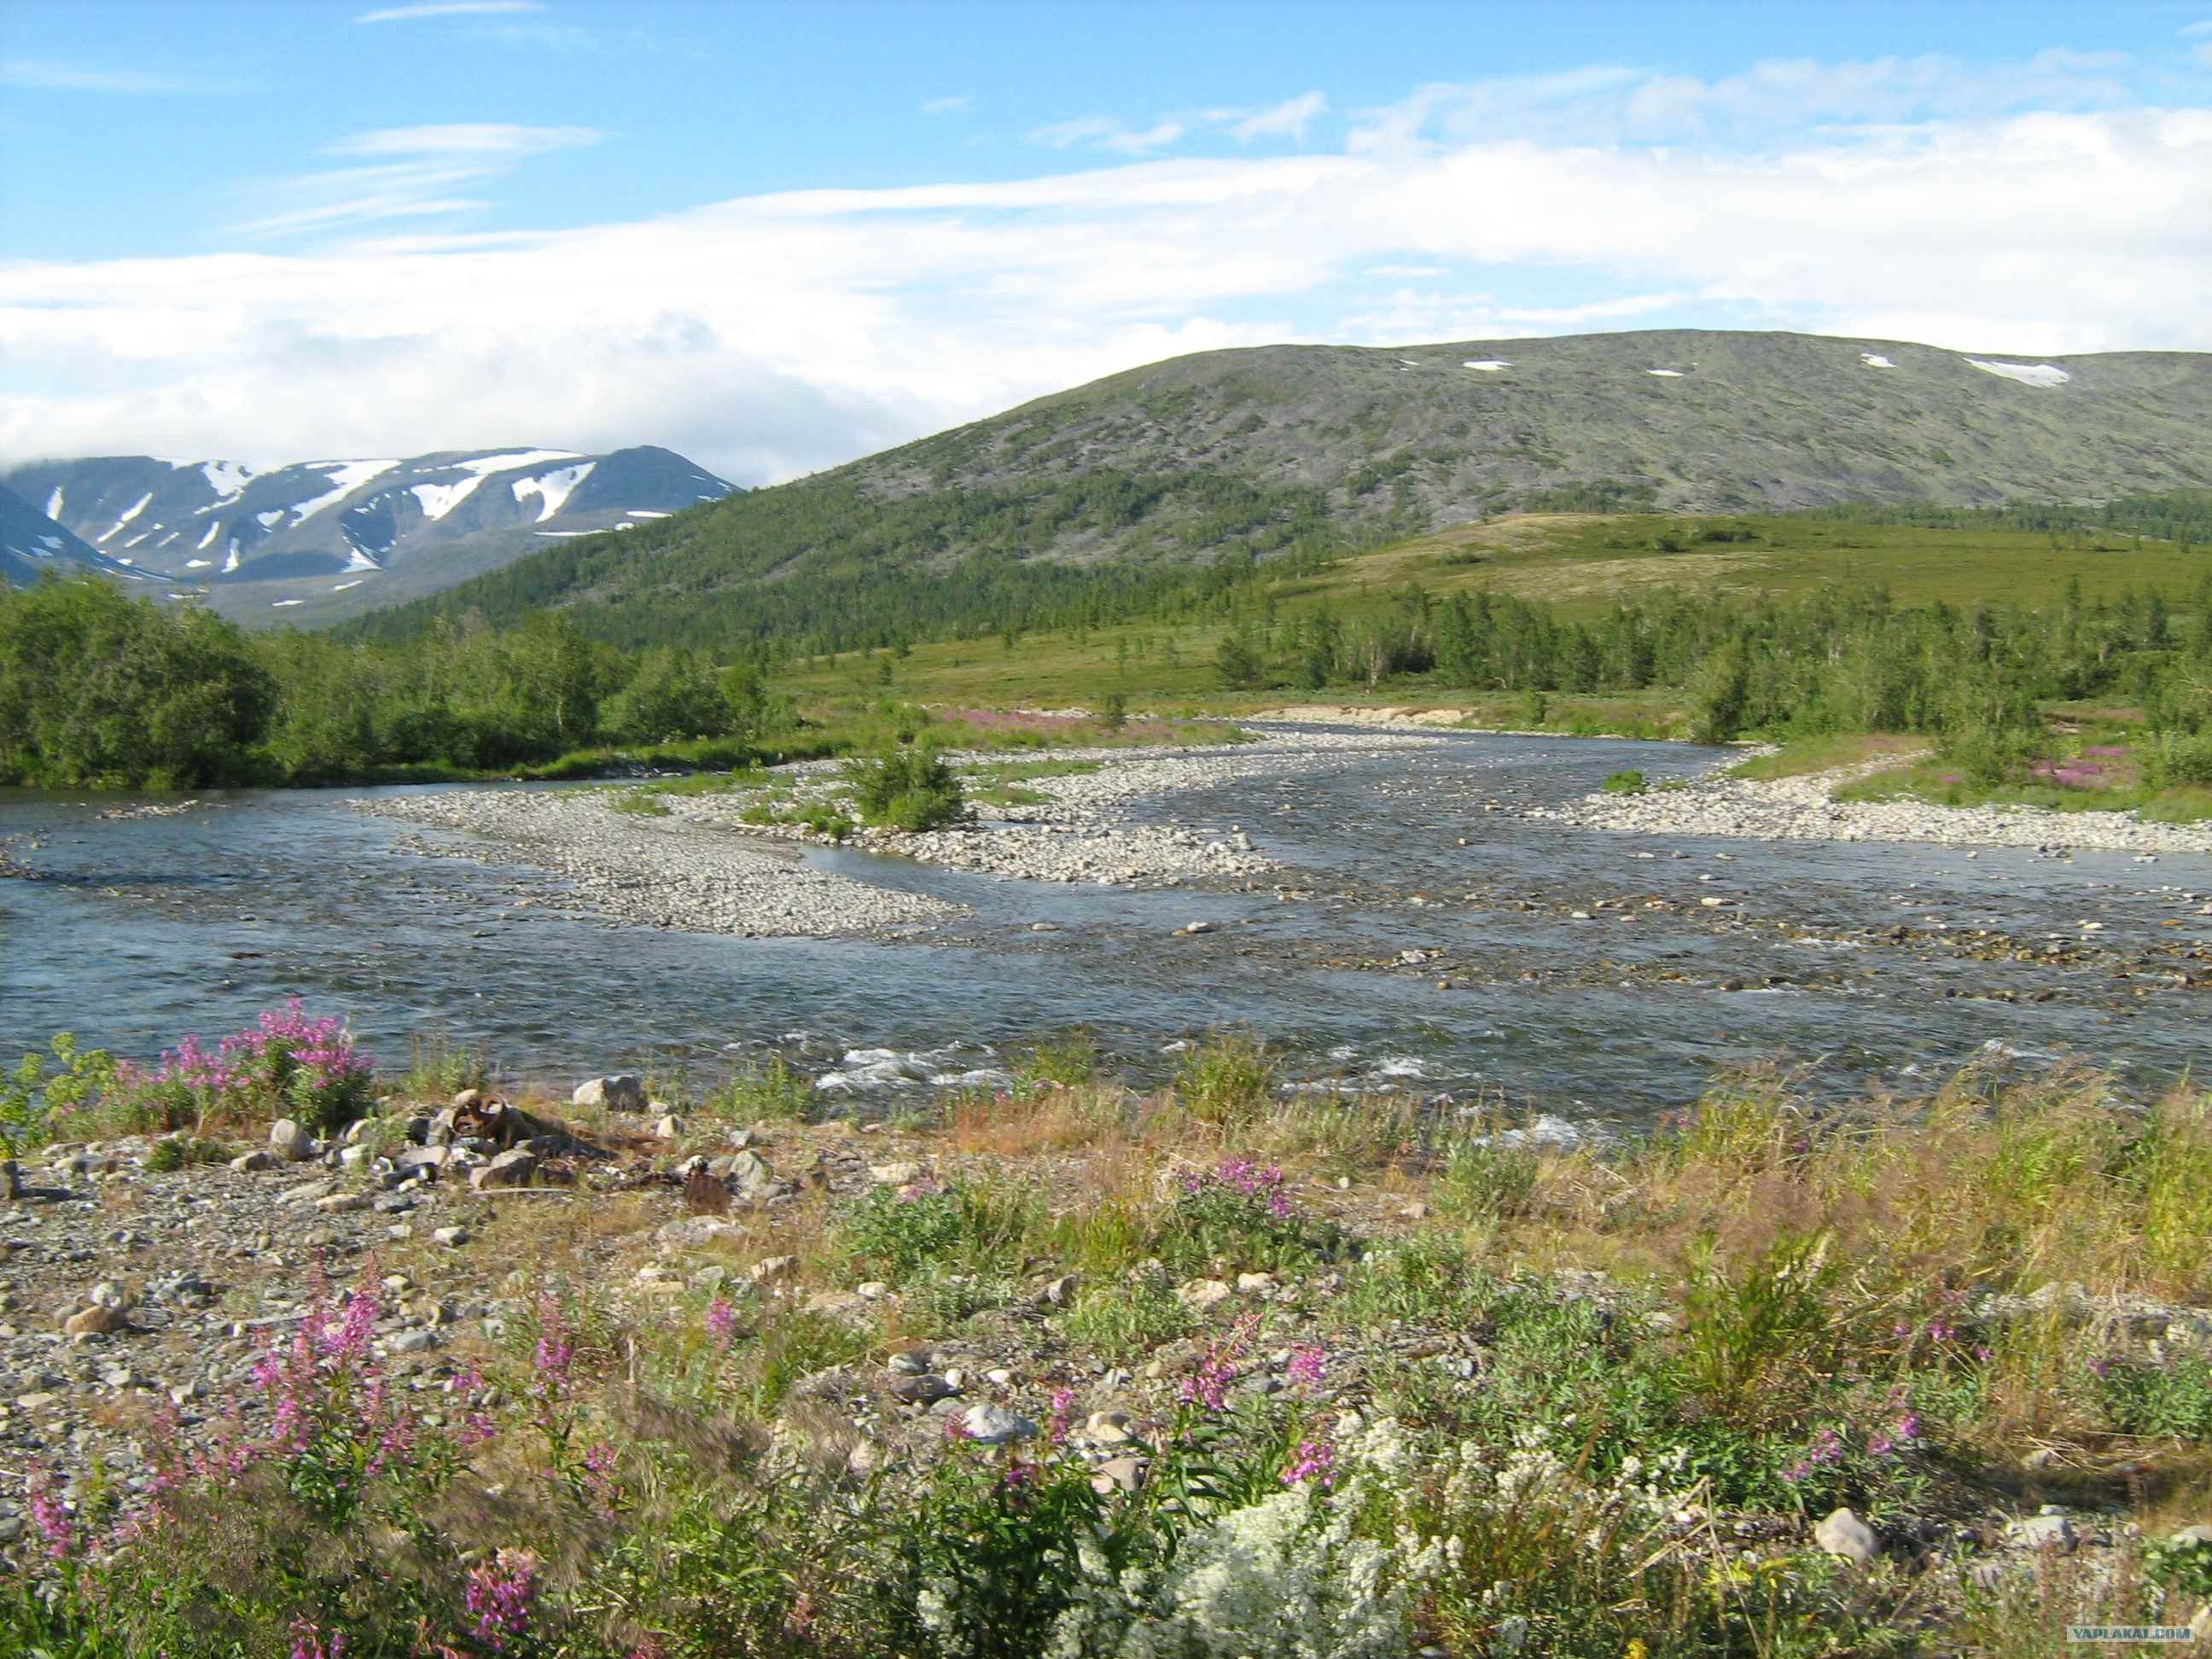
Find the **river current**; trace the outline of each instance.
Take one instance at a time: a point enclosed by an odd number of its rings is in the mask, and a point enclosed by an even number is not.
[[[815,866],[970,906],[927,944],[738,939],[606,926],[544,904],[551,880],[480,841],[471,858],[421,859],[398,849],[410,827],[351,810],[352,792],[231,793],[167,816],[106,817],[117,799],[0,793],[0,847],[28,877],[0,881],[0,1058],[70,1029],[81,1042],[145,1059],[188,1033],[218,1036],[288,995],[343,1016],[380,1063],[401,1066],[423,1033],[484,1052],[507,1073],[556,1081],[626,1065],[711,1072],[770,1043],[819,1071],[853,1048],[936,1052],[948,1071],[992,1066],[1036,1036],[1081,1025],[1135,1079],[1171,1067],[1175,1046],[1223,1027],[1246,1027],[1283,1048],[1293,1078],[1496,1100],[1576,1120],[1636,1121],[1695,1097],[1723,1067],[1769,1060],[1809,1066],[1820,1087],[1913,1086],[1982,1056],[2033,1068],[2081,1055],[2147,1091],[2203,1057],[2208,997],[2172,959],[2212,939],[2190,891],[2212,880],[2202,860],[1903,845],[1778,843],[1617,836],[1520,819],[1514,807],[1579,796],[1628,767],[1661,781],[1710,764],[1713,752],[1679,745],[1449,734],[1431,744],[1146,802],[1134,816],[1223,833],[1239,825],[1285,870],[1247,890],[1109,889],[998,880],[854,851],[811,850]]]

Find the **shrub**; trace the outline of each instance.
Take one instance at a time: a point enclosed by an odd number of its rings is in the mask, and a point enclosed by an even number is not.
[[[2212,726],[2191,734],[2169,731],[2161,734],[2154,745],[2146,745],[2141,755],[2145,781],[2156,788],[2182,785],[2212,786]]]
[[[0,1139],[12,1152],[46,1139],[48,1127],[54,1117],[88,1116],[116,1081],[120,1066],[104,1049],[80,1050],[71,1032],[58,1032],[49,1042],[49,1054],[56,1069],[49,1073],[47,1055],[26,1052],[12,1077],[0,1080]]]
[[[742,1119],[801,1121],[807,1118],[815,1099],[811,1085],[805,1078],[793,1070],[781,1054],[773,1054],[765,1061],[735,1076],[705,1103],[708,1110],[719,1116]]]
[[[1632,795],[1644,793],[1647,787],[1646,775],[1639,770],[1629,769],[1611,774],[1603,781],[1602,788],[1607,793]]]
[[[1211,1040],[1188,1053],[1178,1068],[1175,1084],[1181,1103],[1196,1120],[1229,1133],[1255,1118],[1269,1101],[1276,1081],[1278,1066],[1262,1042],[1244,1036],[1229,1036]]]
[[[915,834],[960,822],[967,812],[960,780],[932,747],[925,746],[892,751],[875,759],[857,760],[848,764],[844,775],[863,823]]]
[[[1243,1158],[1222,1160],[1213,1170],[1187,1173],[1164,1230],[1161,1257],[1170,1271],[1180,1274],[1206,1270],[1219,1261],[1237,1271],[1274,1270],[1310,1263],[1333,1254],[1339,1242],[1334,1230],[1310,1224],[1290,1201],[1282,1170]]]
[[[836,1224],[837,1241],[856,1265],[896,1284],[962,1268],[994,1269],[1016,1250],[1035,1218],[1036,1201],[1028,1195],[958,1181],[942,1185],[925,1180],[896,1188],[878,1186],[843,1209]]]
[[[2195,1354],[2169,1352],[2155,1361],[2104,1358],[2091,1362],[2089,1368],[2094,1393],[2108,1421],[2121,1433],[2148,1437],[2212,1442],[2212,1362]]]

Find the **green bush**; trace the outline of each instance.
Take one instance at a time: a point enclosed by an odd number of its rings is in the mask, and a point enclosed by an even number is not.
[[[1180,1103],[1198,1121],[1229,1132],[1253,1120],[1267,1107],[1277,1081],[1278,1066],[1261,1042],[1248,1036],[1231,1036],[1214,1038],[1186,1054],[1174,1079]]]
[[[1611,774],[1603,781],[1602,787],[1605,792],[1620,794],[1634,795],[1644,793],[1647,787],[1645,775],[1639,770],[1629,769]]]
[[[2161,734],[2155,744],[2145,746],[2141,752],[2145,781],[2156,788],[2182,785],[2212,786],[2212,727],[2192,733],[2169,732]]]
[[[942,828],[962,821],[967,811],[960,779],[931,746],[924,745],[893,750],[878,758],[853,761],[845,768],[844,777],[863,823],[915,833]]]

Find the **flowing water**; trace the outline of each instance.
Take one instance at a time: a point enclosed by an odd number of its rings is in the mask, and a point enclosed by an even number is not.
[[[1079,1024],[1139,1077],[1171,1066],[1173,1045],[1221,1026],[1246,1026],[1286,1048],[1293,1075],[1428,1092],[1482,1093],[1574,1118],[1636,1119],[1693,1097],[1721,1066],[1771,1059],[1814,1063],[1829,1087],[1909,1083],[1995,1052],[2033,1066],[2081,1054],[2148,1090],[2201,1057],[2206,991],[2180,983],[2173,953],[2212,942],[2212,924],[2181,891],[2212,879],[2203,860],[1899,846],[1648,840],[1565,829],[1483,808],[1577,797],[1626,767],[1658,780],[1687,775],[1713,756],[1679,745],[1452,734],[1417,748],[1371,753],[1151,802],[1138,817],[1247,832],[1287,869],[1249,891],[1112,890],[996,880],[852,851],[810,852],[817,866],[972,906],[928,944],[756,940],[610,927],[546,907],[550,880],[479,841],[473,859],[421,859],[394,849],[416,828],[350,811],[349,792],[226,793],[171,816],[101,818],[115,799],[0,793],[0,848],[37,878],[0,881],[0,1056],[39,1045],[59,1028],[122,1054],[146,1057],[187,1033],[221,1034],[287,995],[346,1016],[366,1048],[390,1066],[427,1031],[487,1054],[508,1072],[556,1079],[629,1064],[713,1067],[768,1042],[828,1066],[848,1048],[935,1051],[918,1071],[987,1066],[1030,1038]],[[1946,930],[2002,934],[2007,949],[1963,954]]]

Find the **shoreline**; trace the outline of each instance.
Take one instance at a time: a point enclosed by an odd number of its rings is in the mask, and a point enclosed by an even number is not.
[[[2048,852],[2085,850],[2119,852],[2145,856],[2212,854],[2212,826],[2148,823],[2130,811],[2060,812],[2036,806],[1944,806],[1910,801],[1855,802],[1833,799],[1832,789],[1896,762],[1887,755],[1877,761],[1771,781],[1744,780],[1726,775],[1742,757],[1725,757],[1681,787],[1628,794],[1591,793],[1565,805],[1528,807],[1520,815],[1528,819],[1609,833],[1650,836],[1691,836],[1771,842],[1880,842],[2023,848]]]

